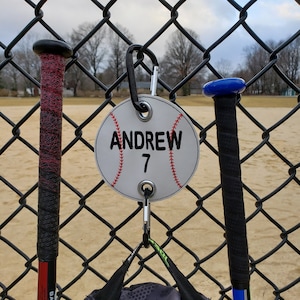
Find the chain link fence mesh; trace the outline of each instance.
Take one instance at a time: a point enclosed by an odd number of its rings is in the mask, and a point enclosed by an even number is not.
[[[180,9],[187,1],[178,1],[172,5],[167,1],[161,0],[156,3],[169,12],[170,18],[142,46],[147,48],[160,39],[162,34],[170,28],[178,29],[202,54],[202,59],[196,67],[181,80],[171,86],[160,78],[159,83],[168,92],[170,100],[184,107],[192,119],[199,137],[201,155],[197,175],[200,181],[193,179],[185,189],[170,199],[154,204],[152,214],[152,235],[197,289],[213,299],[231,299],[222,204],[213,107],[209,104],[196,107],[185,106],[185,99],[175,97],[180,89],[202,71],[207,70],[217,78],[223,78],[211,62],[211,53],[229,38],[232,33],[241,28],[262,48],[269,59],[256,74],[247,80],[247,90],[254,90],[268,72],[274,72],[294,95],[285,108],[253,108],[244,104],[243,99],[237,104],[239,125],[240,135],[243,184],[247,217],[252,295],[257,299],[296,299],[300,292],[300,263],[299,214],[300,179],[297,173],[300,164],[298,151],[299,138],[299,69],[297,80],[292,79],[277,64],[278,58],[284,49],[300,37],[300,31],[290,32],[290,37],[274,48],[265,43],[246,21],[257,1],[248,1],[243,7],[236,1],[227,1],[240,16],[222,36],[207,47],[196,41],[179,21]],[[73,70],[81,73],[103,93],[104,97],[97,98],[93,105],[64,105],[60,227],[60,247],[58,261],[58,299],[82,299],[93,290],[102,286],[141,240],[142,225],[141,206],[110,191],[98,173],[94,159],[94,140],[102,120],[116,103],[113,94],[117,87],[126,81],[126,73],[120,75],[110,84],[105,83],[80,61],[78,52],[102,27],[108,27],[129,45],[133,42],[123,29],[111,20],[117,0],[106,2],[92,0],[86,2],[99,12],[101,18],[88,35],[82,37],[74,47],[74,56],[67,62],[66,72]],[[1,166],[0,185],[1,196],[0,231],[0,299],[32,299],[36,297],[37,283],[37,267],[36,244],[39,137],[39,102],[29,107],[24,99],[16,97],[14,109],[2,105],[0,115],[0,162]],[[35,88],[39,88],[39,80],[14,58],[14,52],[24,37],[37,26],[42,26],[52,38],[63,39],[59,30],[52,24],[47,22],[47,15],[42,11],[47,1],[32,1],[26,0],[21,3],[31,10],[32,17],[20,32],[7,45],[0,40],[1,54],[0,71],[10,68]],[[153,281],[174,285],[175,283],[151,250],[142,248],[127,274],[125,284]],[[152,65],[144,62],[140,65],[149,74]],[[128,18],[135,13],[127,10]],[[269,102],[276,101],[275,97],[270,97]]]

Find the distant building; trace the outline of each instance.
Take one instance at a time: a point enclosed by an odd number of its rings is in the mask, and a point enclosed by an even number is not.
[[[287,88],[284,92],[283,95],[286,96],[295,96],[296,95],[296,91],[291,88]]]

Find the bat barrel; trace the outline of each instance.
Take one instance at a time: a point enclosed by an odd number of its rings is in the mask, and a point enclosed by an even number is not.
[[[39,284],[38,299],[54,299],[56,282],[56,258],[58,254],[59,207],[60,201],[61,145],[62,121],[62,103],[63,81],[65,66],[65,58],[72,56],[72,49],[65,43],[61,41],[45,40],[40,40],[33,45],[34,52],[40,56],[41,64],[41,88],[40,111],[40,134],[39,167],[38,204],[38,228],[37,251],[39,262]]]
[[[238,94],[245,90],[246,86],[244,80],[237,78],[229,78],[214,81],[207,83],[203,88],[203,93],[207,96],[213,97],[215,106],[215,110],[219,153],[219,159],[221,175],[222,192],[226,233],[226,237],[228,248],[228,254],[231,282],[233,287],[234,295],[240,294],[235,290],[246,291],[249,289],[249,270],[248,249],[246,231],[245,211],[244,207],[239,148],[236,112],[236,103],[238,99]],[[241,297],[233,299],[251,299],[249,298]]]

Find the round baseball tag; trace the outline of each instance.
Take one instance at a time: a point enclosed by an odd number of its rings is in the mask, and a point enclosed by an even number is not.
[[[159,97],[148,95],[139,95],[139,99],[147,109],[147,113],[139,113],[132,104],[131,99],[127,99],[115,107],[104,120],[96,136],[95,149],[96,162],[104,180],[114,189],[127,197],[140,201],[144,201],[144,192],[146,188],[152,191],[150,201],[156,201],[169,197],[177,192],[187,184],[197,168],[199,157],[199,141],[192,123],[188,117],[178,106]]]

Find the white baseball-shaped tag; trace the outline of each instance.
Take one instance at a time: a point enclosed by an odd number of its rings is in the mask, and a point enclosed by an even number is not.
[[[125,100],[115,107],[104,120],[96,136],[95,149],[96,162],[103,178],[111,187],[125,196],[140,201],[144,200],[143,190],[149,186],[152,191],[150,201],[156,201],[169,197],[183,188],[188,182],[197,168],[199,157],[199,141],[193,125],[188,116],[176,105],[159,97],[148,95],[139,95],[139,100],[147,107],[148,112],[141,114],[135,109],[130,99]]]

